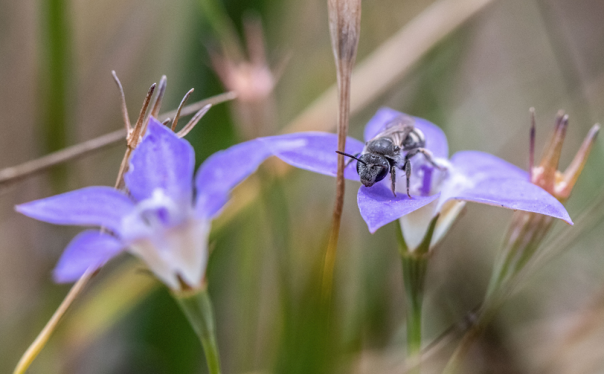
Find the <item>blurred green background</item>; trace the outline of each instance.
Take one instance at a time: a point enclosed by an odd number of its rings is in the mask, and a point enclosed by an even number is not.
[[[344,373],[400,373],[403,363],[405,318],[400,262],[392,226],[370,235],[356,208],[356,183],[348,184],[337,264],[331,341],[320,341],[325,332],[317,323],[318,271],[330,221],[335,188],[334,179],[294,169],[284,179],[273,176],[279,162],[265,164],[254,181],[262,184],[260,196],[215,226],[208,276],[216,316],[224,373],[314,373],[323,370]],[[165,73],[169,81],[163,111],[174,109],[186,91],[194,86],[193,102],[225,91],[212,67],[211,52],[220,46],[202,11],[202,2],[191,0],[78,0],[0,1],[0,167],[8,167],[122,127],[118,93],[109,71],[115,70],[123,83],[132,122],[149,86]],[[485,150],[526,169],[528,162],[528,107],[537,109],[537,150],[547,141],[557,109],[565,109],[571,120],[561,164],[566,166],[590,127],[604,118],[604,2],[597,0],[568,1],[562,0],[495,0],[436,45],[401,79],[352,118],[350,134],[360,138],[365,122],[383,104],[440,124],[448,136],[451,152],[468,149]],[[107,265],[77,302],[30,370],[34,373],[205,373],[206,369],[201,346],[165,288],[154,281],[133,258],[125,255]],[[470,356],[473,373],[600,373],[604,371],[604,233],[599,226],[528,279],[521,291],[508,301]],[[10,372],[70,288],[52,283],[51,271],[64,248],[78,229],[49,226],[16,214],[13,205],[87,185],[113,185],[124,150],[120,144],[0,190],[0,372]],[[273,131],[283,128],[336,81],[324,0],[222,0],[221,4],[242,38],[246,16],[262,19],[269,65],[275,67],[287,60],[274,91]],[[426,290],[425,342],[429,342],[481,301],[511,211],[469,204],[466,212],[431,259]],[[431,1],[372,0],[363,2],[362,27],[357,62],[369,58],[378,46],[432,5]],[[251,132],[236,103],[216,105],[187,137],[196,149],[198,163],[214,152],[244,140]],[[602,145],[598,143],[567,207],[572,217],[594,202],[604,180]],[[454,342],[431,358],[424,372],[438,372],[454,347]],[[246,183],[235,192],[238,196],[259,185]]]

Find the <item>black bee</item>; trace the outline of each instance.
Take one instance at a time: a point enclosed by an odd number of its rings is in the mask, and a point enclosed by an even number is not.
[[[425,148],[426,142],[424,135],[419,129],[415,128],[413,118],[404,115],[396,118],[386,125],[384,130],[368,141],[360,154],[352,155],[337,151],[336,152],[357,161],[357,171],[364,186],[369,187],[382,180],[391,172],[391,185],[392,193],[396,196],[395,188],[396,178],[395,171],[397,167],[406,173],[407,194],[410,198],[409,185],[411,173],[411,166],[410,159],[419,153],[423,154],[427,161],[437,168],[442,169],[433,159],[431,152]]]

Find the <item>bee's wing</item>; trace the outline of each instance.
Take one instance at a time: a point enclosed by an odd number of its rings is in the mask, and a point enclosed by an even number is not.
[[[398,146],[402,148],[402,144],[404,140],[414,129],[414,124],[415,122],[413,118],[407,115],[401,115],[386,123],[382,131],[380,132],[373,138],[370,141],[380,138],[387,137],[392,139],[393,143]]]

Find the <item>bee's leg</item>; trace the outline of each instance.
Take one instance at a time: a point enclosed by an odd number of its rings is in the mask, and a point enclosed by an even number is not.
[[[395,169],[396,169],[394,164],[392,164],[390,169],[391,179],[391,187],[394,197],[396,197],[396,192],[395,188],[396,178]]]
[[[403,171],[404,169],[406,173],[406,184],[407,194],[409,198],[411,198],[410,191],[410,180],[412,169],[410,159],[414,157],[419,152],[419,148],[417,148],[409,151],[405,156],[405,162],[403,167]]]
[[[406,188],[408,197],[411,198],[410,191],[410,183],[411,169],[411,165],[410,161],[408,157],[406,157],[405,162],[403,169],[405,170],[406,176]]]
[[[348,167],[352,162],[352,161],[356,160],[353,158],[349,158],[349,159],[345,164],[344,168]],[[358,153],[354,154],[354,157],[358,158],[358,156],[362,153]]]
[[[428,161],[435,167],[440,170],[444,170],[444,167],[440,165],[437,164],[434,160],[432,153],[428,150],[424,148],[418,148],[417,151],[418,152],[423,154],[427,161]]]

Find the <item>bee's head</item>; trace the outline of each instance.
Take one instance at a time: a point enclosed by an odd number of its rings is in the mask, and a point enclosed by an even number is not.
[[[359,162],[357,162],[357,172],[364,186],[369,187],[382,180],[388,175],[390,165],[387,159],[383,155],[366,153],[359,156]]]

